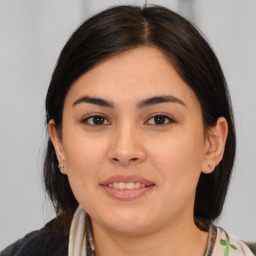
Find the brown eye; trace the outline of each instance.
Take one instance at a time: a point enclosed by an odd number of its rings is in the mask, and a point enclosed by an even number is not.
[[[91,125],[97,126],[102,125],[110,124],[105,117],[99,115],[96,115],[88,117],[84,120],[82,121],[86,123],[87,123]]]
[[[147,122],[147,124],[154,125],[164,125],[169,123],[173,123],[174,121],[173,119],[165,115],[158,115],[151,117]]]
[[[164,124],[166,120],[166,117],[162,116],[157,116],[155,117],[154,118],[154,122],[159,125],[160,124]]]

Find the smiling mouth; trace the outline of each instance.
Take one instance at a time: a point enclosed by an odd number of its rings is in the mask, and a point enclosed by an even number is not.
[[[142,188],[146,187],[150,187],[145,184],[137,182],[127,182],[129,183],[121,182],[116,182],[112,183],[105,185],[111,188],[120,189],[125,190],[123,189],[127,189],[129,190]],[[150,186],[154,186],[152,185],[154,184],[150,185]]]
[[[100,185],[108,195],[115,199],[120,200],[126,201],[129,200],[134,200],[139,197],[151,191],[157,185],[153,183],[153,182],[138,176],[127,176],[115,175],[117,176],[113,176],[106,180],[102,183]]]

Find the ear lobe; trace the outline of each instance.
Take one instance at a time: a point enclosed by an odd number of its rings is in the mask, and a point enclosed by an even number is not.
[[[48,126],[48,130],[51,141],[54,147],[57,158],[60,165],[65,165],[65,156],[62,143],[59,137],[58,132],[56,127],[55,122],[52,118],[49,122]]]
[[[202,169],[202,173],[208,174],[214,171],[214,167],[215,167],[219,164],[223,157],[226,142],[228,133],[228,124],[225,118],[223,117],[219,117],[217,121],[215,126],[209,128],[207,133],[206,144],[206,152],[204,158]]]

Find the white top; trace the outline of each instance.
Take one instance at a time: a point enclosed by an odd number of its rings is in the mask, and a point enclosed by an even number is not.
[[[209,229],[209,236],[207,248],[205,256],[255,256],[251,251],[246,244],[239,240],[229,236],[223,229],[217,227],[212,224]],[[71,226],[69,238],[69,249],[68,256],[90,256],[95,255],[93,251],[94,251],[93,239],[90,233],[86,232],[86,228],[85,213],[84,209],[79,205],[74,215],[73,220]],[[89,253],[86,252],[86,244],[87,238],[90,244],[90,249],[91,249]]]
[[[209,235],[208,246],[207,251],[205,256],[254,256],[254,255],[251,251],[246,244],[239,240],[229,236],[222,228],[217,227],[213,225],[210,226]]]

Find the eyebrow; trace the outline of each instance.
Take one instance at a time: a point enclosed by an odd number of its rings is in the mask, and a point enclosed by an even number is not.
[[[137,103],[136,107],[140,109],[144,107],[151,106],[156,104],[165,103],[177,103],[181,105],[186,106],[184,102],[181,100],[171,95],[164,95],[162,96],[156,96],[149,98],[148,98]],[[73,106],[77,105],[81,103],[85,103],[94,104],[100,106],[114,108],[114,103],[110,101],[100,98],[93,97],[87,96],[82,96],[73,103],[72,106]]]
[[[157,96],[146,99],[141,101],[137,104],[137,108],[143,108],[141,107],[151,106],[156,104],[165,103],[177,103],[181,105],[186,106],[184,102],[181,100],[171,95],[165,95],[163,96]]]
[[[88,103],[97,105],[105,107],[109,107],[114,108],[114,104],[111,102],[104,99],[92,97],[87,96],[83,96],[81,97],[75,101],[72,105],[73,106],[77,105],[81,103]]]

